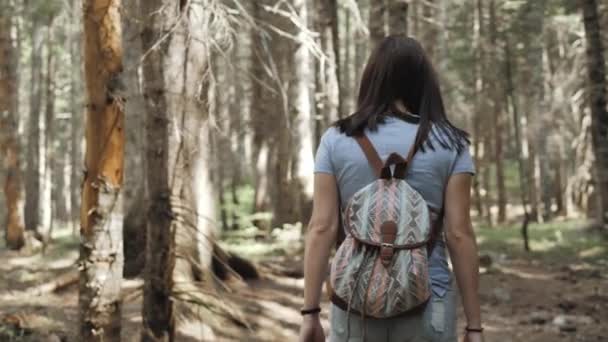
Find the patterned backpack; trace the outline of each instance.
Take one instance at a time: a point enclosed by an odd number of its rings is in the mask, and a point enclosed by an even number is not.
[[[406,159],[393,152],[384,164],[367,137],[363,135],[355,138],[379,178],[354,194],[349,200],[342,213],[342,222],[347,235],[335,254],[331,267],[330,284],[332,289],[331,301],[345,311],[376,318],[387,318],[402,315],[424,306],[430,297],[429,258],[443,215],[430,208],[421,195],[404,180],[408,166],[418,148],[418,136],[410,150]]]

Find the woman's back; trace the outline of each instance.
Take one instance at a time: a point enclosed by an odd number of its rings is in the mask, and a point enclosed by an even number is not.
[[[348,200],[353,194],[377,178],[359,146],[353,138],[339,132],[337,128],[331,127],[322,137],[315,161],[315,172],[327,173],[335,175],[339,188],[341,204],[344,208]],[[435,144],[435,149],[426,148],[424,152],[420,151],[415,155],[409,169],[406,180],[412,187],[418,191],[431,207],[438,209],[442,208],[444,187],[450,175],[458,173],[474,173],[473,164],[469,153],[466,149],[459,153],[455,149],[449,150]],[[366,134],[383,160],[387,158],[389,154],[395,152],[405,157],[413,142],[419,125],[392,117],[387,117],[384,124],[380,124],[375,132],[366,130]]]

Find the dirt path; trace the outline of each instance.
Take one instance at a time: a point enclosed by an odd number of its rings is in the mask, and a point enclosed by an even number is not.
[[[582,264],[567,266],[541,264],[537,261],[514,259],[492,266],[482,275],[481,292],[488,342],[608,341],[608,325],[604,321],[608,314],[608,284],[606,270],[596,266]],[[73,284],[59,292],[48,292],[43,285],[74,271],[76,252],[57,253],[52,251],[46,257],[22,255],[2,250],[0,254],[0,304],[0,341],[77,341],[75,333],[77,326],[77,285]],[[181,323],[179,341],[295,341],[300,319],[299,310],[302,305],[303,279],[297,277],[299,261],[292,258],[278,257],[260,262],[263,278],[235,286],[235,293],[225,295],[243,314],[243,320],[250,328],[225,319],[209,320],[210,327]],[[138,282],[129,282],[125,288],[126,300],[123,306],[123,341],[136,341],[139,333],[141,297]],[[324,324],[327,328],[327,302],[324,302],[322,315]]]

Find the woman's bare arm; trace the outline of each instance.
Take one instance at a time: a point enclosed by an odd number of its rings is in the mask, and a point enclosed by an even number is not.
[[[304,295],[304,308],[308,309],[319,306],[323,283],[326,277],[328,262],[330,255],[331,249],[335,242],[338,229],[339,207],[338,203],[339,201],[336,181],[333,175],[321,173],[316,173],[314,181],[313,213],[308,227],[305,250],[304,269],[305,282]]]
[[[461,296],[468,326],[473,329],[481,326],[480,303],[478,294],[479,282],[479,264],[477,244],[470,217],[470,193],[472,176],[468,174],[458,174],[450,177],[447,187],[445,197],[445,217],[447,244]]]

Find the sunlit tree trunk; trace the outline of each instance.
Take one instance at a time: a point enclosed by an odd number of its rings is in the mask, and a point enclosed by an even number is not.
[[[125,143],[124,128],[124,99],[120,94],[120,80],[122,69],[122,58],[120,14],[120,2],[116,0],[86,0],[83,9],[85,73],[87,98],[86,125],[85,179],[83,183],[81,216],[80,277],[79,303],[80,309],[80,341],[120,341],[121,324],[121,307],[120,294],[123,266],[122,227],[123,223],[122,206],[122,195],[124,148]]]
[[[41,219],[38,232],[46,244],[50,241],[53,227],[53,214],[56,203],[52,202],[53,174],[53,167],[55,166],[53,141],[54,135],[55,99],[54,79],[55,71],[55,58],[54,45],[53,24],[54,18],[50,16],[47,28],[46,45],[46,50],[47,54],[46,59],[45,90],[45,101],[44,120],[42,121],[41,136],[41,142],[39,154],[41,187],[40,191],[41,199],[40,211]]]
[[[291,134],[294,141],[292,150],[293,158],[292,188],[296,198],[297,219],[306,220],[309,215],[310,203],[312,199],[314,162],[313,155],[313,123],[311,115],[312,109],[309,88],[311,80],[309,45],[306,41],[307,34],[302,28],[297,31],[298,43],[294,58],[294,64],[295,68],[292,88],[295,92],[292,97],[294,100],[295,114],[293,118]],[[306,23],[308,18],[309,9],[307,0],[294,0],[294,6],[299,15],[301,22]]]
[[[0,161],[6,170],[6,176],[3,187],[7,209],[6,221],[0,223],[5,225],[5,236],[6,244],[9,248],[17,250],[24,246],[23,190],[21,164],[21,148],[18,133],[18,111],[17,53],[11,34],[13,28],[11,17],[13,11],[8,0],[1,0],[0,5],[4,9],[0,13],[0,153],[2,157]]]
[[[592,140],[596,160],[595,162],[597,194],[597,217],[600,223],[608,229],[608,125],[607,94],[606,67],[604,45],[602,40],[598,4],[597,0],[580,0],[582,6],[586,40],[587,44],[586,50],[588,81],[587,91],[592,120]]]
[[[389,0],[389,30],[390,34],[400,34],[407,35],[408,31],[408,18],[409,0]]]

